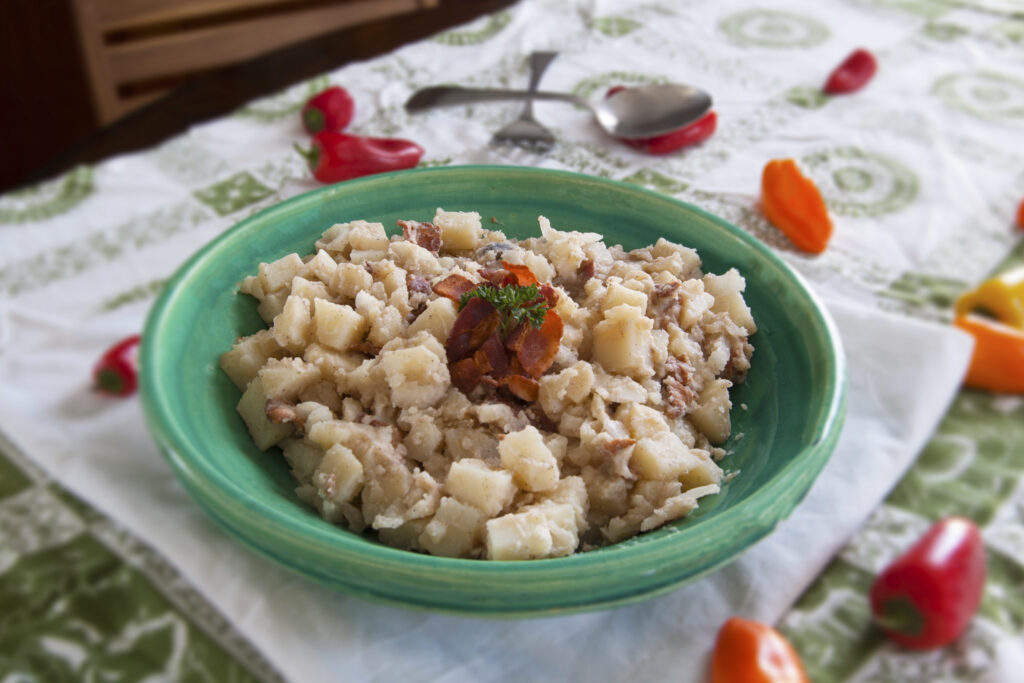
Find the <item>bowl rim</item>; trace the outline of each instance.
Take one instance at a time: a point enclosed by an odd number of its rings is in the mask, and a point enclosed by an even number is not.
[[[825,403],[817,410],[818,421],[808,441],[790,461],[738,504],[702,521],[701,527],[709,533],[722,532],[723,558],[686,577],[697,577],[735,559],[755,540],[768,534],[799,505],[831,455],[844,422],[846,401],[846,361],[839,333],[824,304],[801,275],[755,237],[712,213],[671,196],[632,183],[563,170],[499,165],[458,165],[413,169],[364,177],[308,191],[269,206],[224,230],[191,255],[172,275],[147,315],[140,354],[140,382],[143,411],[149,430],[172,469],[199,504],[232,531],[232,535],[280,562],[276,553],[238,529],[258,513],[266,527],[260,533],[275,539],[274,548],[313,553],[325,559],[343,553],[380,570],[406,572],[440,570],[465,579],[486,574],[531,582],[567,571],[588,574],[608,572],[609,565],[638,562],[655,569],[671,559],[683,530],[657,538],[641,536],[593,551],[527,561],[499,561],[440,557],[394,548],[327,524],[305,526],[302,537],[296,537],[292,515],[266,506],[227,477],[181,433],[156,382],[148,381],[155,376],[161,352],[162,328],[175,305],[187,293],[187,285],[219,251],[254,224],[314,206],[332,195],[371,190],[374,185],[447,174],[547,177],[552,182],[588,183],[691,211],[746,244],[762,260],[788,278],[809,305],[809,311],[825,341]],[[801,488],[790,507],[777,511],[769,501],[792,495],[796,480]],[[753,536],[730,536],[728,528],[742,522],[757,529]],[[773,511],[766,521],[764,510]],[[594,608],[590,603],[579,609]]]

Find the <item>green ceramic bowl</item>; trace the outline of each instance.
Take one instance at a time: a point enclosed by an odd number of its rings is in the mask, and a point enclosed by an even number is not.
[[[528,616],[604,608],[645,599],[669,591],[725,564],[768,533],[798,505],[825,464],[837,441],[844,415],[844,359],[833,322],[801,279],[763,245],[732,225],[689,205],[635,186],[577,174],[527,168],[462,166],[408,171],[345,182],[298,196],[248,218],[204,247],[177,272],[150,313],[144,333],[141,386],[146,417],[154,438],[188,491],[236,540],[316,581],[351,594],[408,606],[479,615]],[[516,562],[448,559],[397,550],[325,522],[295,498],[287,466],[276,450],[263,454],[255,448],[234,408],[240,393],[219,369],[218,358],[238,338],[262,327],[251,298],[236,295],[238,283],[259,264],[291,252],[310,253],[315,239],[333,223],[364,218],[393,226],[398,219],[431,220],[436,208],[478,211],[490,228],[492,216],[510,237],[537,236],[537,215],[546,215],[555,227],[603,233],[608,243],[636,249],[664,237],[698,249],[706,272],[721,272],[735,265],[747,279],[746,297],[760,330],[751,339],[756,348],[747,381],[732,393],[734,435],[724,467],[741,472],[716,495],[702,499],[699,510],[686,519],[619,544],[563,558]]]

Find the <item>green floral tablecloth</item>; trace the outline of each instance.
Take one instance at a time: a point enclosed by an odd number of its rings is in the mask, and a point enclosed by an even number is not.
[[[303,137],[296,116],[303,99],[332,82],[351,89],[359,106],[354,128],[359,133],[414,137],[428,149],[423,164],[508,163],[564,168],[650,186],[723,216],[772,246],[827,297],[943,326],[956,296],[991,272],[1024,262],[1024,250],[1010,218],[1024,193],[1024,1],[826,0],[822,2],[525,0],[512,8],[383,57],[302,83],[145,152],[81,168],[36,186],[0,197],[0,502],[0,681],[248,681],[298,677],[286,655],[255,646],[252,635],[262,612],[246,610],[250,596],[196,586],[176,568],[190,544],[228,544],[176,485],[143,431],[137,405],[99,400],[87,390],[90,362],[111,342],[138,329],[154,296],[185,256],[243,217],[314,186],[291,146]],[[814,681],[1019,681],[1024,650],[1024,399],[962,389],[910,470],[778,623],[797,646]],[[543,85],[598,98],[609,85],[671,80],[696,83],[714,92],[720,119],[717,135],[698,148],[662,158],[645,157],[602,138],[581,111],[555,104],[537,104],[537,115],[556,129],[560,143],[548,156],[488,146],[489,135],[518,112],[514,105],[488,104],[409,116],[400,105],[415,87],[441,82],[519,88],[526,80],[524,56],[531,48],[560,50]],[[990,574],[981,611],[962,640],[939,652],[911,654],[887,644],[871,626],[864,597],[875,573],[939,516],[965,514],[983,526]],[[824,256],[810,258],[794,251],[757,211],[758,176],[766,159],[793,155],[821,188],[837,222],[837,237]],[[818,90],[828,70],[856,45],[872,48],[882,64],[878,77],[863,94],[827,99]],[[170,521],[195,532],[180,539],[143,539],[136,533],[149,515],[149,500],[181,512]],[[444,678],[430,668],[442,655],[426,652],[403,671],[376,672],[379,680]],[[390,615],[380,615],[375,639],[352,627],[366,654],[385,655]],[[120,503],[102,495],[104,477],[118,477],[139,491]],[[504,675],[480,665],[455,671],[447,679],[497,680]],[[366,662],[318,672],[322,680],[360,679]],[[693,661],[680,663],[679,680],[699,678]],[[431,637],[420,616],[408,615],[407,628]],[[632,678],[665,678],[639,663]],[[624,669],[608,669],[589,678],[624,679]],[[537,678],[536,669],[510,669],[509,678]],[[34,414],[47,415],[46,430],[29,424]],[[123,453],[141,454],[126,469]],[[263,560],[249,557],[254,577]]]

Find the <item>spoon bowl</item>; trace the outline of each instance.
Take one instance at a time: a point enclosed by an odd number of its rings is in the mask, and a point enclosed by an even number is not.
[[[439,106],[451,106],[480,102],[508,100],[540,100],[569,102],[589,109],[600,127],[611,136],[624,139],[640,139],[662,135],[686,126],[696,121],[709,111],[712,105],[712,97],[707,93],[691,86],[672,84],[650,84],[623,89],[595,104],[573,93],[541,91],[532,92],[507,89],[465,88],[454,86],[434,86],[417,91],[405,103],[406,111],[415,112]]]

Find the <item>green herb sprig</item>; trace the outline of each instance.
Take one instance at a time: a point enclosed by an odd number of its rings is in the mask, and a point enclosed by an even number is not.
[[[501,333],[503,338],[520,323],[525,321],[535,328],[541,328],[548,308],[546,301],[539,293],[538,285],[507,285],[499,288],[488,283],[462,295],[460,299],[460,310],[473,298],[481,298],[494,306],[501,316]]]

